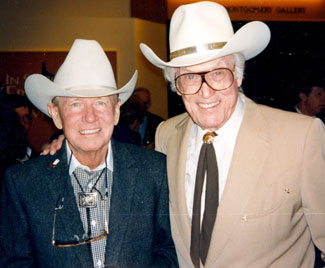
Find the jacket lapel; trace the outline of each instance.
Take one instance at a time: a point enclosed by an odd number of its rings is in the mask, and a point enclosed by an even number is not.
[[[131,208],[134,192],[136,185],[136,180],[139,171],[136,164],[136,161],[123,144],[111,140],[112,142],[113,159],[114,163],[113,180],[110,211],[109,216],[109,234],[107,238],[106,255],[106,264],[114,263],[118,263],[118,257],[122,248],[122,244],[127,228],[128,228],[129,216],[131,212]]]
[[[222,251],[226,249],[227,243],[231,239],[237,224],[242,220],[245,220],[244,210],[249,198],[253,194],[256,189],[254,188],[259,178],[267,157],[269,150],[268,136],[267,131],[268,127],[265,122],[262,116],[257,112],[258,106],[248,98],[245,98],[245,102],[244,117],[238,134],[232,161],[223,195],[218,209],[216,222],[213,233],[208,256],[206,263],[206,267],[214,267],[214,263],[223,256]],[[258,170],[256,167],[260,167]]]
[[[67,181],[68,172],[68,166],[66,154],[66,149],[62,149],[52,158],[53,162],[56,158],[61,161],[54,167],[49,163],[47,170],[49,175],[48,176],[52,179],[47,181],[50,194],[54,200],[58,200],[59,196],[63,194],[64,190],[64,185],[67,179],[66,191],[65,194],[64,204],[64,208],[57,213],[56,226],[56,237],[60,237],[63,239],[67,239],[75,234],[79,235],[85,233],[84,232],[79,212],[73,190],[70,178],[69,177]],[[70,252],[73,254],[74,253],[75,258],[79,259],[81,267],[89,267],[93,265],[91,252],[89,245],[81,245],[83,246],[72,247]],[[53,204],[54,209],[55,204]]]
[[[180,239],[178,239],[178,250],[182,252],[181,256],[187,256],[187,262],[191,264],[191,259],[189,254],[191,239],[191,225],[186,203],[185,186],[185,171],[189,136],[192,125],[192,121],[189,116],[187,117],[176,126],[177,134],[168,141],[168,155],[167,159],[168,173],[168,180],[170,195],[171,212],[171,224],[175,224],[172,229],[176,228],[180,235]]]

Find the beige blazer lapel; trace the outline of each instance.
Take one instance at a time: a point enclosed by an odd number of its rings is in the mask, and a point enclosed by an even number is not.
[[[178,249],[185,258],[187,263],[191,263],[191,259],[189,254],[191,238],[191,226],[186,204],[185,189],[185,171],[189,136],[192,125],[192,120],[187,116],[185,119],[176,126],[177,132],[168,142],[168,153],[167,162],[170,197],[171,215],[171,223],[174,227],[172,229],[178,233],[177,237],[173,238],[178,240]],[[174,231],[173,236],[176,235]]]
[[[267,129],[268,127],[264,121],[263,117],[257,112],[258,106],[248,98],[245,98],[244,116],[237,138],[234,152],[224,192],[218,210],[217,218],[213,232],[210,248],[205,267],[216,267],[216,262],[222,261],[223,251],[227,250],[228,254],[232,249],[227,247],[227,242],[237,238],[232,236],[238,223],[246,220],[244,210],[249,198],[255,190],[256,181],[259,179],[261,170],[265,163],[269,151],[269,147]],[[260,169],[255,167],[261,167]]]

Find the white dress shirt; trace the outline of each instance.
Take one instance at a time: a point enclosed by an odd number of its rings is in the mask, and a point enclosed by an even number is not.
[[[217,131],[216,130],[217,135],[214,140],[213,144],[216,154],[219,176],[219,203],[221,200],[226,183],[227,177],[231,162],[237,136],[243,118],[244,110],[244,99],[239,95],[234,112],[226,123]],[[193,201],[197,167],[200,152],[203,142],[202,137],[209,130],[202,130],[197,124],[193,124],[190,134],[186,161],[185,188],[187,207],[190,220],[192,219]],[[201,221],[204,212],[205,202],[205,193],[206,181],[204,183],[201,201]]]
[[[100,226],[107,220],[109,223],[110,198],[111,194],[113,175],[113,155],[111,145],[111,141],[108,146],[108,150],[107,154],[105,161],[98,166],[92,171],[92,173],[103,169],[107,166],[105,162],[106,160],[108,169],[107,174],[108,178],[108,199],[103,200],[102,202],[98,202],[98,205],[90,211],[91,225],[92,225],[91,230],[105,229]],[[90,243],[93,260],[94,268],[104,268],[105,259],[106,245],[107,238],[106,238]],[[69,161],[72,154],[71,162],[69,166],[69,173],[70,177],[77,167],[81,168],[89,172],[91,171],[87,166],[82,165],[75,157],[72,153],[66,141],[67,160]],[[81,220],[83,224],[84,230],[88,230],[88,226],[86,212],[84,208],[78,207],[80,214]],[[95,176],[87,182],[82,183],[86,192],[90,191],[93,187],[96,180],[95,181]],[[78,184],[72,179],[72,186],[73,186],[77,204],[78,204],[78,193],[80,190]],[[105,185],[104,180],[99,180],[97,188],[102,192],[103,197],[105,193]],[[84,178],[78,178],[83,182]],[[106,176],[102,176],[103,179]]]

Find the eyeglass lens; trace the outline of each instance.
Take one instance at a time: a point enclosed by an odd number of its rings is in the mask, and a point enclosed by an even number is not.
[[[198,92],[202,85],[205,81],[209,86],[215,90],[223,90],[228,88],[233,84],[234,78],[233,71],[227,68],[220,68],[208,72],[196,73],[188,73],[182,74],[177,77],[175,81],[177,90],[182,94],[194,94]]]

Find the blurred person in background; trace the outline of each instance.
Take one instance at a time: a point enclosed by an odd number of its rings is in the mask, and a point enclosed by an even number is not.
[[[151,106],[151,94],[149,90],[142,87],[138,87],[134,92],[130,99],[131,102],[136,102],[139,107],[143,117],[142,121],[136,130],[139,132],[141,139],[141,144],[148,148],[154,149],[155,132],[158,126],[164,119],[157,115],[150,112],[149,109]]]
[[[142,145],[140,135],[138,131],[139,126],[143,120],[143,114],[137,102],[130,101],[130,98],[121,108],[120,115],[120,119],[117,125],[115,126],[113,134],[113,138],[121,142],[131,143],[137,145]]]
[[[311,116],[318,116],[321,112],[325,110],[325,87],[320,85],[313,85],[315,86],[303,88],[298,94],[300,100],[295,107],[296,112],[306,115]]]
[[[19,162],[23,162],[37,155],[37,154],[31,147],[28,141],[27,137],[30,124],[30,114],[28,104],[26,97],[12,94],[7,94],[3,86],[0,91],[0,177],[2,178],[7,167]]]

